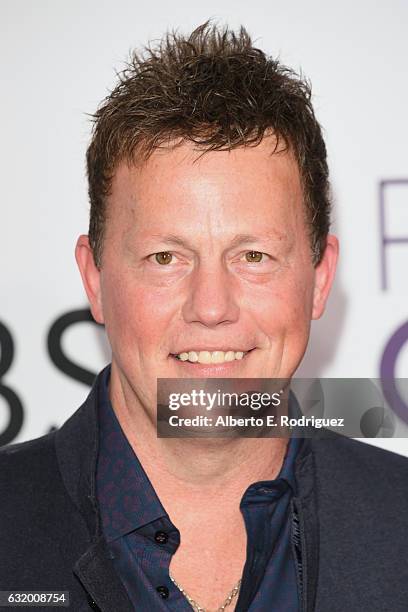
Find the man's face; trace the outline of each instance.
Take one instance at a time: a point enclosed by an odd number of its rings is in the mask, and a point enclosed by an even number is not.
[[[290,378],[300,362],[307,344],[311,319],[321,316],[334,272],[337,242],[331,237],[322,263],[315,269],[313,265],[298,167],[291,153],[271,154],[274,144],[273,138],[265,138],[259,146],[205,153],[200,157],[187,142],[177,148],[157,151],[141,166],[120,165],[115,175],[109,200],[101,272],[93,266],[90,250],[80,238],[78,259],[96,320],[105,323],[113,354],[113,370],[144,405],[155,403],[156,378],[188,377],[263,378]]]

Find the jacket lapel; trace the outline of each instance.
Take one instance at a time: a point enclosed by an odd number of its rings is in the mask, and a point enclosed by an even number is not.
[[[74,572],[80,580],[84,587],[90,595],[93,603],[103,612],[110,612],[119,610],[122,612],[130,612],[135,610],[129,599],[120,579],[114,569],[104,538],[100,537],[97,541],[93,543],[83,555],[79,558],[74,567]]]
[[[303,591],[302,602],[302,612],[314,612],[319,568],[319,527],[316,501],[314,456],[311,447],[311,439],[303,439],[302,451],[297,459],[295,468],[298,491],[298,496],[294,501],[298,512],[302,554]]]

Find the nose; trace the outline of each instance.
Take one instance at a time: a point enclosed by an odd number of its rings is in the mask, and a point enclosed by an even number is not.
[[[213,328],[221,324],[235,323],[239,317],[239,305],[237,299],[237,289],[236,282],[229,271],[220,263],[205,264],[201,263],[190,277],[190,285],[188,291],[188,296],[183,306],[183,316],[185,321],[189,323],[197,322],[207,327]]]

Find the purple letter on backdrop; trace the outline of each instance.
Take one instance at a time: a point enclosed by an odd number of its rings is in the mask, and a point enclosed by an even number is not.
[[[382,289],[387,290],[387,276],[386,253],[386,247],[390,244],[400,244],[404,243],[408,244],[408,235],[406,236],[391,237],[386,235],[385,220],[385,209],[387,201],[386,196],[386,190],[388,186],[404,185],[408,187],[408,179],[388,179],[380,182],[380,199],[379,203],[380,207],[380,223],[381,241],[380,240],[381,247],[381,267]],[[407,208],[408,206],[408,196],[407,198]],[[407,190],[407,196],[408,194],[408,188]]]

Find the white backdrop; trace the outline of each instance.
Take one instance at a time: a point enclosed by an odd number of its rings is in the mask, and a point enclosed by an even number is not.
[[[0,433],[10,430],[11,404],[14,408],[14,442],[36,437],[63,423],[84,399],[89,387],[61,372],[52,362],[46,345],[52,322],[66,313],[87,307],[73,255],[76,236],[87,231],[88,215],[84,156],[91,128],[86,113],[92,113],[115,81],[114,69],[121,69],[131,49],[161,36],[166,29],[176,27],[187,32],[210,17],[234,27],[244,24],[260,47],[308,76],[312,80],[316,113],[325,130],[335,197],[335,228],[341,240],[340,268],[327,314],[313,326],[311,342],[301,372],[304,376],[351,377],[378,377],[383,352],[392,335],[408,321],[408,171],[406,147],[408,140],[407,104],[408,4],[405,0],[327,2],[320,0],[278,2],[274,0],[208,0],[202,5],[185,1],[142,3],[129,0],[104,1],[100,0],[0,0],[1,111],[0,116],[1,219],[0,226],[1,296],[0,303],[1,342]],[[73,361],[96,373],[109,359],[109,350],[101,332],[85,321],[69,328],[62,338],[62,349]],[[382,289],[381,265],[380,182],[387,181],[384,190],[386,231],[397,242],[386,245],[387,289]],[[408,378],[408,341],[403,340],[396,361],[395,376]],[[371,440],[408,456],[408,439]],[[12,356],[9,333],[15,346]]]

